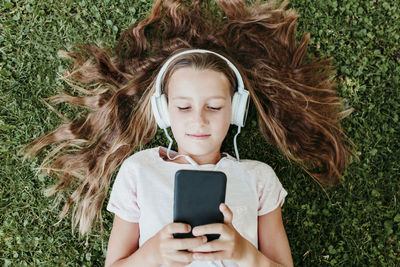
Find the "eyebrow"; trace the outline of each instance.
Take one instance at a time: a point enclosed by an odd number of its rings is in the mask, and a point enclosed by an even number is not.
[[[179,97],[173,97],[172,100],[176,100],[180,99],[185,100],[190,100],[193,98],[189,97],[177,96]],[[221,99],[225,100],[226,98],[227,97],[219,96],[212,96],[210,97],[205,100],[214,99]]]

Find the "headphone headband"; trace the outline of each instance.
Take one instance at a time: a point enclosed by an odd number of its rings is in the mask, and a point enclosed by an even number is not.
[[[237,88],[239,93],[244,93],[244,85],[243,80],[237,68],[225,57],[215,52],[209,50],[201,49],[191,49],[179,53],[174,55],[167,60],[159,72],[157,76],[156,85],[156,91],[154,95],[158,97],[161,95],[161,81],[168,66],[172,61],[173,60],[177,57],[184,54],[195,53],[210,53],[218,56],[224,60],[234,72],[236,76],[238,84],[238,88]]]

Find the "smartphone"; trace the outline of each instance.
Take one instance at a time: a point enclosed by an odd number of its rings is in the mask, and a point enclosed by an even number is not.
[[[175,175],[174,194],[174,199],[173,218],[174,222],[181,222],[191,225],[192,229],[196,226],[214,223],[223,223],[223,214],[220,212],[219,207],[220,203],[225,203],[226,185],[227,179],[225,173],[218,171],[190,170],[178,170]],[[174,238],[189,238],[194,237],[191,232],[189,233],[177,233],[173,234]],[[208,234],[206,240],[211,241],[219,238],[220,234]]]

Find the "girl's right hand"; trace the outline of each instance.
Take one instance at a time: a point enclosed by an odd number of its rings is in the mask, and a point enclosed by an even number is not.
[[[162,264],[169,267],[171,266],[175,267],[175,266],[179,267],[188,265],[194,260],[191,252],[188,252],[184,250],[196,248],[208,242],[206,236],[200,236],[193,238],[174,238],[173,235],[175,233],[187,233],[191,231],[190,225],[182,223],[170,223],[165,226],[154,236],[149,240],[152,244],[148,244],[153,252],[156,258],[158,264]]]

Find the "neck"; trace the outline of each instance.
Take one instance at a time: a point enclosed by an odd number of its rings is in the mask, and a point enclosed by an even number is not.
[[[182,153],[178,151],[178,154],[182,155],[187,155],[191,157],[198,165],[211,164],[215,165],[216,164],[219,162],[222,157],[220,153],[214,153],[211,155],[202,155],[200,156],[192,155],[188,153]],[[189,163],[184,156],[179,158],[179,163]]]

